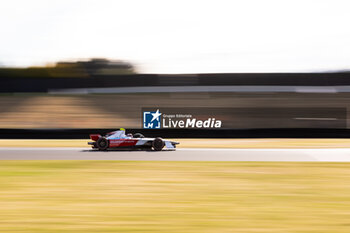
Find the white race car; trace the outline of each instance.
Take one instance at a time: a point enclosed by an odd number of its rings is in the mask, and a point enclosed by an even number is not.
[[[88,142],[89,145],[92,145],[92,148],[96,148],[99,150],[106,150],[110,148],[122,148],[137,149],[139,148],[152,149],[156,151],[160,151],[164,149],[171,150],[175,150],[176,146],[180,142],[169,141],[171,140],[165,140],[159,137],[155,138],[147,138],[143,136],[143,135],[139,133],[135,133],[134,135],[130,134],[125,134],[125,129],[120,128],[122,129],[108,133],[104,137],[99,134],[90,134],[90,138],[94,142]]]

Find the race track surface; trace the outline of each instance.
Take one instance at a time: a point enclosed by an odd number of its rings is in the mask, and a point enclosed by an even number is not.
[[[0,148],[0,160],[122,160],[145,161],[319,161],[342,162],[350,162],[350,149],[275,149],[180,149],[173,151],[163,151],[159,152],[151,151],[108,151],[102,152],[93,150],[86,148],[15,148]]]

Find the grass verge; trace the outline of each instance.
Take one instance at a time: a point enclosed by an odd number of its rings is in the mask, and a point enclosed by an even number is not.
[[[166,232],[170,233],[179,232],[183,233],[236,232],[262,233],[289,232],[327,233],[331,232],[344,233],[350,232],[350,163],[289,163],[255,162],[151,162],[105,161],[2,161],[0,165],[0,232],[52,233],[59,232]]]

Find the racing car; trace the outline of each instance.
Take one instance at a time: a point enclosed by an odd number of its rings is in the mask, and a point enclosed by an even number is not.
[[[152,149],[156,151],[160,151],[164,149],[171,150],[175,150],[177,144],[180,143],[168,140],[165,140],[159,137],[155,138],[145,138],[142,134],[138,133],[132,134],[125,134],[125,129],[122,128],[119,130],[108,133],[104,136],[97,134],[90,134],[90,138],[94,142],[88,142],[88,145],[92,145],[92,149],[97,149],[103,151],[112,148],[121,148],[138,149],[136,148]]]

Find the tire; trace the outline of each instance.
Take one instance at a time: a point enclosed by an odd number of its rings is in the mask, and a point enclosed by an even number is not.
[[[96,147],[100,150],[102,151],[106,150],[109,146],[109,144],[108,140],[104,137],[100,137],[97,141],[96,143]]]
[[[165,142],[161,139],[163,138],[157,137],[157,139],[156,137],[152,143],[152,148],[156,151],[161,151],[165,145]]]
[[[136,133],[132,136],[135,138],[144,138],[144,135],[140,133]]]

